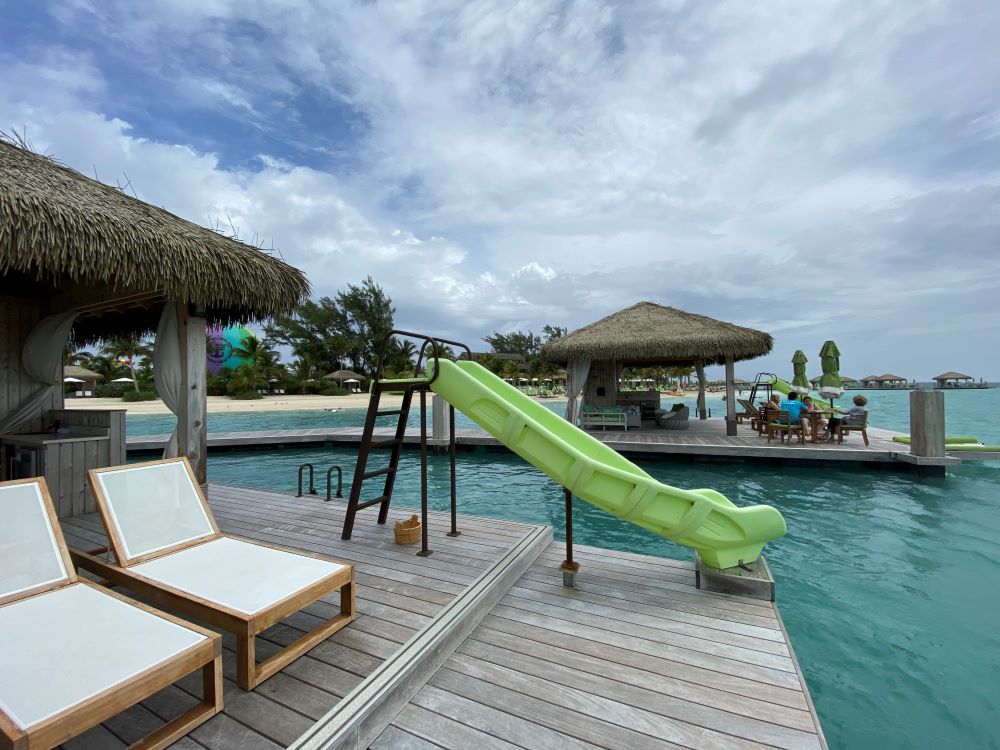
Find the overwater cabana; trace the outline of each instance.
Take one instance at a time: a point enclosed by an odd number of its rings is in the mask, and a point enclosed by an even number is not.
[[[974,378],[970,376],[954,371],[948,371],[933,378],[937,388],[945,388],[968,387],[974,382]]]
[[[888,388],[905,388],[909,381],[905,377],[896,375],[889,373],[881,375],[878,379],[881,387]]]
[[[0,392],[0,442],[4,450],[3,479],[45,475],[60,517],[95,510],[83,480],[87,469],[124,463],[124,410],[64,410],[63,357],[67,342],[89,343],[113,336],[143,336],[156,331],[154,362],[158,392],[179,420],[166,454],[188,456],[200,480],[205,481],[206,409],[206,326],[248,322],[291,311],[310,289],[303,273],[263,251],[192,223],[14,144],[0,141],[0,345],[5,359],[5,383]]]
[[[705,365],[725,364],[727,401],[727,434],[736,435],[734,372],[734,362],[757,358],[770,352],[774,343],[770,334],[650,302],[641,302],[547,343],[542,350],[542,356],[550,361],[566,365],[568,376],[568,394],[567,419],[574,419],[576,397],[582,396],[584,405],[605,406],[621,405],[618,382],[624,367],[691,366],[697,371],[699,383],[699,413],[705,419]],[[651,390],[647,402],[659,405],[659,392]]]

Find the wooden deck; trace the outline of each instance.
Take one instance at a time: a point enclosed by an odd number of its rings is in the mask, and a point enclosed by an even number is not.
[[[931,459],[910,456],[909,447],[891,440],[898,432],[869,427],[870,445],[866,447],[860,435],[852,434],[843,443],[781,442],[776,438],[769,443],[746,424],[740,425],[736,436],[727,436],[723,419],[714,418],[705,420],[691,420],[689,430],[671,431],[648,427],[624,431],[596,430],[589,433],[625,455],[649,458],[664,457],[702,461],[770,461],[830,464],[847,463],[879,464],[906,471],[912,466],[942,466],[960,463],[960,456]],[[209,450],[253,449],[301,446],[325,446],[355,447],[361,444],[362,430],[360,426],[243,432],[210,432],[208,439]],[[498,440],[479,429],[456,430],[456,443],[460,446],[480,446],[503,449]],[[126,443],[128,452],[134,454],[160,451],[169,436],[130,436]],[[419,444],[419,429],[409,428],[404,441],[411,446]],[[376,434],[390,436],[394,428],[377,428]],[[445,445],[447,441],[428,439],[431,446]]]
[[[558,567],[565,553],[561,543],[548,543],[500,599],[476,615],[477,626],[437,670],[372,735],[374,748],[626,748],[825,747],[805,686],[775,606],[767,602],[696,590],[691,563],[578,546],[575,557],[582,566],[575,589],[564,589]],[[317,721],[420,635],[435,627],[454,598],[463,596],[479,575],[540,527],[460,516],[461,537],[447,538],[447,515],[431,513],[431,557],[422,558],[392,542],[391,526],[375,526],[375,508],[360,513],[353,540],[340,540],[344,504],[231,486],[209,485],[209,501],[224,532],[330,554],[357,565],[358,619],[248,694],[236,688],[233,640],[225,639],[226,710],[176,744],[174,748],[225,750],[288,747],[306,732],[322,733]],[[196,681],[183,681],[64,746],[73,750],[121,748],[193,703]],[[338,602],[320,602],[257,639],[261,658],[296,637]],[[94,514],[61,521],[71,545],[91,547],[104,542],[100,521]],[[410,509],[393,508],[389,519],[408,517]]]
[[[692,564],[576,545],[575,558],[582,565],[575,589],[563,588],[558,567],[565,554],[563,544],[554,542],[424,687],[372,747],[522,748],[783,748],[794,750],[826,747],[776,607],[770,603],[695,590]]]
[[[449,520],[447,514],[430,514],[430,557],[415,557],[417,546],[401,547],[393,543],[392,521],[410,517],[411,510],[392,508],[388,525],[380,527],[375,523],[376,507],[359,514],[352,540],[340,540],[345,504],[222,485],[209,485],[209,502],[223,532],[335,556],[356,566],[358,619],[248,694],[235,687],[235,640],[225,636],[225,711],[174,746],[180,748],[202,747],[218,750],[286,747],[420,629],[494,561],[534,528],[526,524],[461,517],[459,538],[448,538]],[[124,747],[193,703],[199,683],[191,679],[159,694],[154,698],[65,745],[74,750]],[[312,606],[258,638],[258,658],[262,659],[308,630],[340,606],[337,594]],[[90,549],[104,543],[103,527],[97,514],[60,520],[69,545]]]

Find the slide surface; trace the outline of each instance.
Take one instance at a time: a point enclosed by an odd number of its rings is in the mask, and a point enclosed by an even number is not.
[[[439,360],[439,375],[430,388],[523,458],[578,497],[618,517],[698,551],[703,561],[712,567],[725,568],[757,559],[765,543],[786,534],[786,522],[775,508],[765,505],[738,507],[721,494],[711,489],[684,490],[660,483],[629,460],[494,375],[476,362]],[[434,360],[427,363],[427,372],[433,371]]]

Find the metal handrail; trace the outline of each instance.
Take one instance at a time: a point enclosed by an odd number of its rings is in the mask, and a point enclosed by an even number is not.
[[[341,468],[337,464],[329,468],[326,475],[327,479],[327,488],[325,501],[331,501],[332,472],[336,470],[338,477],[338,481],[336,498],[343,499],[342,490],[343,489],[342,484],[343,476]]]
[[[312,463],[303,463],[298,468],[297,479],[298,489],[296,497],[302,497],[303,495],[302,487],[303,479],[303,470],[307,468],[309,469],[309,493],[314,495],[318,494],[314,486],[314,467]]]

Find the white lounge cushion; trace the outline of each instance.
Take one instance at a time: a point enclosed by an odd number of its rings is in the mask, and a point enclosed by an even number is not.
[[[0,524],[0,596],[17,594],[42,585],[55,583],[61,580],[68,580],[68,574],[56,541],[38,482],[10,485],[0,488],[0,510],[2,517]]]
[[[184,463],[175,461],[154,465],[99,471],[96,475],[110,515],[110,521],[116,528],[123,543],[126,557],[131,559],[199,538],[213,536],[215,532],[198,490],[191,478]]]
[[[248,615],[263,611],[286,597],[347,566],[229,538],[220,538],[130,567],[131,571],[156,581]]]
[[[20,729],[24,730],[99,693],[165,661],[207,638],[200,634],[81,583],[77,583],[0,607],[0,705]]]

